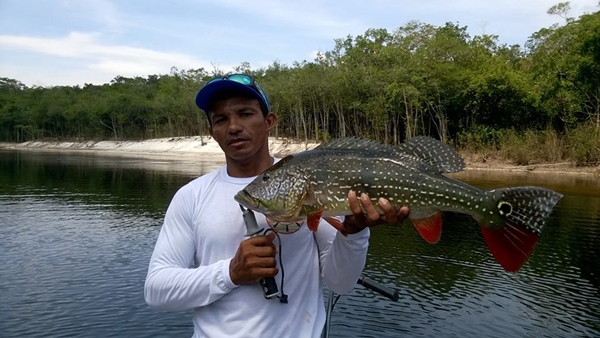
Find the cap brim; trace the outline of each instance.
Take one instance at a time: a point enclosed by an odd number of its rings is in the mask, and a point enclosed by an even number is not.
[[[207,113],[210,106],[212,102],[213,97],[218,93],[225,90],[233,90],[242,92],[247,94],[258,99],[262,106],[266,106],[264,100],[260,94],[255,90],[243,84],[234,81],[222,80],[210,83],[206,85],[197,93],[196,98],[196,105],[201,109]]]

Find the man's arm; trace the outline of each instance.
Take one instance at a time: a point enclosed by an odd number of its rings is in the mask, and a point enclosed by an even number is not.
[[[164,223],[158,238],[150,263],[144,291],[146,302],[153,308],[163,310],[184,310],[208,305],[224,296],[239,285],[255,283],[262,278],[275,276],[278,272],[275,259],[276,250],[272,242],[276,235],[257,236],[246,239],[241,242],[234,257],[218,261],[212,264],[193,268],[196,249],[192,220],[194,197],[191,190],[179,190],[174,197],[166,213]]]
[[[150,262],[144,290],[145,300],[150,307],[161,310],[184,310],[207,305],[217,300],[237,286],[231,280],[229,274],[230,259],[222,260],[210,265],[193,268],[195,251],[195,243],[192,222],[193,203],[194,197],[190,189],[178,191],[171,202],[165,216],[164,223],[157,240]]]

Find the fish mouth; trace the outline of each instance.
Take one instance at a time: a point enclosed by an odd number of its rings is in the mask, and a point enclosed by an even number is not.
[[[244,189],[240,191],[233,198],[240,204],[245,207],[249,209],[256,210],[260,205],[260,200],[252,196]]]

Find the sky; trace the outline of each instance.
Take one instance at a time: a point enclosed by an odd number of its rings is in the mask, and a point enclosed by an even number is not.
[[[0,0],[0,76],[18,80],[28,86],[82,85],[86,83],[99,84],[108,83],[117,76],[134,77],[169,73],[172,66],[183,70],[202,68],[210,72],[216,69],[226,72],[247,61],[253,69],[267,66],[275,61],[290,65],[295,61],[313,60],[318,51],[323,52],[334,49],[335,39],[363,34],[368,28],[385,28],[392,31],[414,20],[438,26],[450,21],[466,27],[471,35],[498,34],[500,43],[524,45],[529,36],[540,29],[565,20],[546,14],[547,9],[560,1],[556,0],[345,0],[151,0]],[[598,11],[598,0],[572,0],[569,16],[576,17],[582,14]]]

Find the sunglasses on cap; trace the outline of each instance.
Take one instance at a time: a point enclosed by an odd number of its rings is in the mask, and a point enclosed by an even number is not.
[[[267,113],[270,111],[270,102],[266,93],[264,90],[254,78],[245,74],[231,74],[225,76],[214,78],[207,82],[207,85],[215,82],[222,81],[233,81],[247,86],[255,91],[259,94],[262,99],[261,105],[264,105]]]

